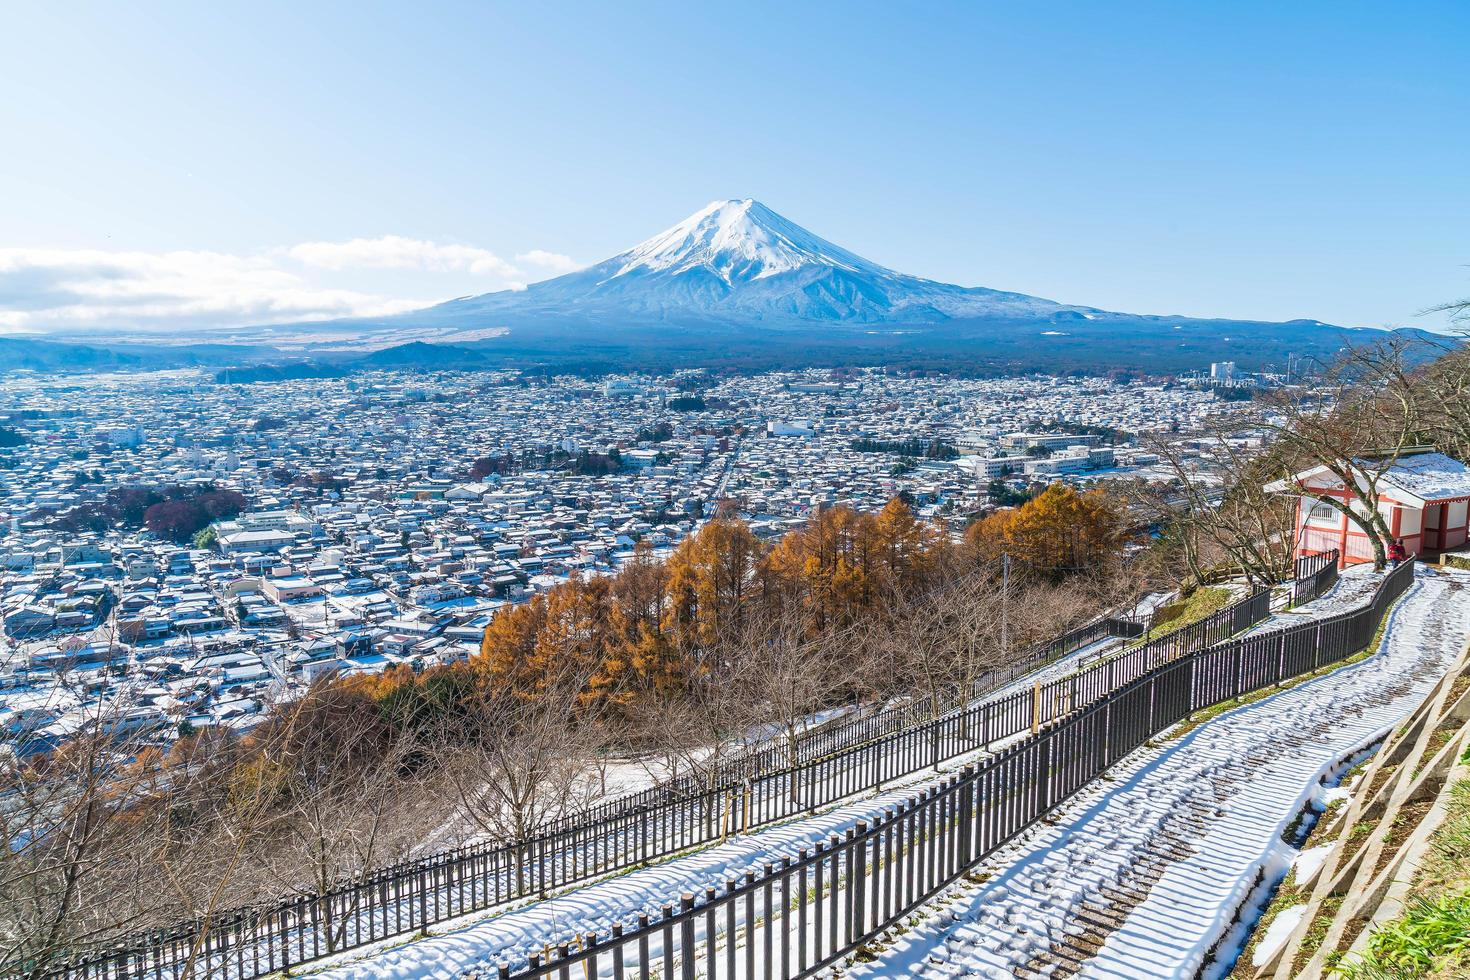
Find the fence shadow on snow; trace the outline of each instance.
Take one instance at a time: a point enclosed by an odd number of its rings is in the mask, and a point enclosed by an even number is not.
[[[1384,581],[1370,608],[1307,626],[1313,638],[1287,630],[1224,642],[1270,616],[1270,591],[1259,588],[1212,616],[1063,677],[940,713],[935,705],[913,704],[814,730],[795,749],[777,745],[729,762],[710,783],[687,778],[607,802],[551,826],[526,844],[460,848],[364,873],[321,893],[294,896],[134,935],[112,948],[57,964],[46,972],[47,978],[218,977],[243,980],[414,932],[438,923],[642,864],[831,804],[1003,741],[1022,738],[968,774],[922,796],[884,820],[771,871],[676,910],[634,935],[652,951],[660,935],[678,936],[678,961],[692,970],[694,947],[739,927],[744,910],[789,887],[797,890],[780,908],[805,916],[806,897],[821,895],[810,912],[827,937],[801,930],[792,976],[839,957],[1012,836],[1156,731],[1190,712],[1198,688],[1215,703],[1351,653],[1332,624],[1377,609],[1391,582],[1408,582],[1407,564]],[[1127,620],[1099,619],[1037,648],[1027,662],[983,679],[992,691],[1029,671],[1110,636],[1138,636],[1143,627]],[[615,950],[628,951],[610,938],[557,958],[558,965],[598,956],[616,977]],[[1326,566],[1311,565],[1292,593],[1314,597],[1330,587]],[[916,854],[897,880],[864,881],[909,854]],[[836,906],[839,881],[852,881],[860,896]],[[1232,667],[1218,660],[1219,650],[1239,650]],[[862,875],[836,871],[861,861]]]

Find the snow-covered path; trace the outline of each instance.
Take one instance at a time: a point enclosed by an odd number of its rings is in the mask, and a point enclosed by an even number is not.
[[[800,818],[696,852],[680,855],[659,865],[589,884],[550,899],[500,911],[476,913],[435,928],[437,935],[396,947],[389,941],[306,966],[308,972],[331,977],[418,977],[492,973],[496,962],[524,963],[527,953],[542,950],[544,944],[591,932],[605,935],[615,921],[630,926],[633,915],[640,910],[656,915],[660,906],[684,893],[701,893],[707,886],[719,887],[749,871],[758,871],[766,862],[846,831],[859,820],[870,820],[940,777],[934,770],[926,770],[902,780],[899,787],[804,818]],[[1103,640],[1075,651],[1011,686],[1028,687],[1037,679],[1063,675],[1115,649],[1121,641]],[[978,749],[950,761],[942,769],[951,772],[986,754]],[[1005,688],[989,698],[1003,697]],[[992,751],[1005,742],[991,744]]]
[[[925,769],[857,800],[732,839],[726,843],[681,855],[652,867],[580,886],[566,894],[514,908],[473,913],[454,923],[442,924],[434,929],[437,935],[392,948],[392,940],[296,968],[314,975],[337,978],[454,976],[463,973],[492,973],[497,962],[524,963],[527,953],[541,950],[546,941],[589,932],[607,933],[614,921],[628,925],[638,909],[655,915],[662,903],[742,877],[747,870],[758,871],[773,857],[790,854],[852,828],[859,820],[872,820],[918,791],[988,754],[979,748],[946,761],[939,769]],[[1071,672],[1114,651],[1123,641],[1109,637],[1084,646],[979,699],[987,702]],[[1023,733],[991,742],[991,752],[1020,737]]]
[[[591,932],[607,935],[615,921],[628,925],[639,909],[656,915],[662,903],[677,902],[682,893],[701,893],[708,886],[723,887],[728,880],[741,878],[747,870],[758,871],[776,856],[789,855],[845,832],[861,820],[870,821],[985,754],[981,749],[903,780],[895,787],[811,816],[780,824],[638,870],[576,888],[568,893],[508,910],[466,916],[463,927],[438,926],[449,931],[390,949],[368,947],[294,969],[292,974],[358,980],[397,978],[455,977],[467,973],[492,976],[499,961],[524,964],[528,953],[541,951],[544,944]]]
[[[1470,577],[1420,570],[1416,585],[1394,611],[1378,656],[1222,715],[1175,740],[1138,752],[1063,809],[1054,822],[1034,828],[977,870],[992,874],[982,885],[964,885],[912,931],[900,936],[876,961],[851,968],[847,975],[870,977],[1032,977],[1077,975],[1115,980],[1196,976],[1251,891],[1261,868],[1281,858],[1281,835],[1321,786],[1321,777],[1357,749],[1373,741],[1413,709],[1470,638]]]

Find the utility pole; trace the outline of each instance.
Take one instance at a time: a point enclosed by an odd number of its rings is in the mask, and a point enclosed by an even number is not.
[[[1002,582],[1002,613],[1001,628],[1002,662],[1008,664],[1009,660],[1008,598],[1008,589],[1010,570],[1010,557],[1009,553],[1003,553],[1002,560],[1003,577]]]

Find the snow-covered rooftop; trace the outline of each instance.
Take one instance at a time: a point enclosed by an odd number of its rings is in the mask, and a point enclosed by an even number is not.
[[[1412,498],[1422,504],[1470,497],[1470,466],[1443,453],[1429,452],[1400,457],[1384,470],[1378,480],[1380,488],[1399,496]],[[1301,485],[1318,478],[1334,478],[1326,466],[1318,466],[1264,486],[1269,493],[1293,492]],[[1382,460],[1353,459],[1353,467],[1359,471],[1359,484],[1363,482],[1367,473],[1381,471]]]
[[[1470,496],[1470,468],[1464,463],[1442,453],[1434,452],[1403,457],[1395,462],[1385,474],[1383,481],[1426,502]]]

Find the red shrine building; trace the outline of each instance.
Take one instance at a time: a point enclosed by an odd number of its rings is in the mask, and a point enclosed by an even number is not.
[[[1381,473],[1377,481],[1378,508],[1393,537],[1402,540],[1409,554],[1429,559],[1466,544],[1470,507],[1470,466],[1436,451],[1403,456],[1384,471],[1368,460],[1354,465],[1353,473]],[[1373,561],[1373,548],[1364,531],[1344,514],[1316,497],[1332,497],[1349,503],[1355,512],[1363,512],[1338,476],[1322,465],[1265,486],[1267,492],[1296,494],[1299,498],[1296,525],[1296,557],[1306,557],[1338,549],[1342,566]],[[1365,478],[1359,477],[1358,486],[1366,486]]]

